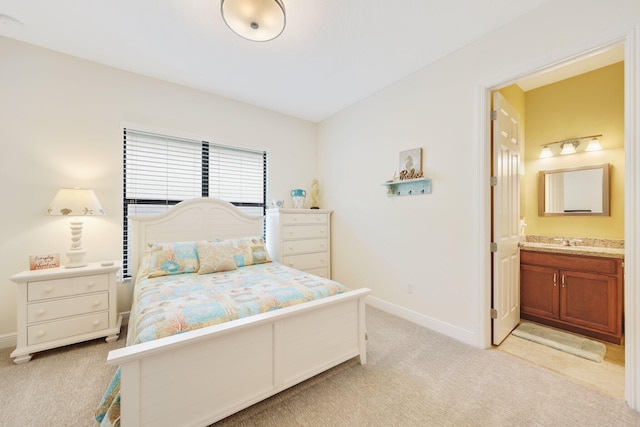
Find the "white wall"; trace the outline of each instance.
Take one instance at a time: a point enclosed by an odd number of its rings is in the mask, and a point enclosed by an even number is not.
[[[488,251],[483,259],[477,255],[484,244],[479,209],[486,194],[478,194],[478,176],[487,153],[478,151],[483,141],[478,119],[481,103],[481,88],[487,84],[512,83],[500,80],[531,72],[531,64],[549,64],[562,59],[565,52],[640,21],[640,2],[632,0],[605,2],[594,0],[560,0],[551,2],[516,21],[356,104],[320,124],[318,131],[320,179],[323,186],[325,207],[333,208],[332,265],[333,277],[349,286],[373,288],[378,305],[473,345],[484,346],[482,314],[478,302],[484,297]],[[422,146],[424,175],[433,179],[433,194],[388,198],[381,183],[390,178],[397,168],[399,151]],[[413,295],[407,292],[408,282],[413,283]]]
[[[289,199],[290,188],[309,188],[316,171],[316,125],[311,123],[212,95],[115,69],[0,37],[0,185],[2,189],[2,223],[0,233],[0,347],[15,345],[16,317],[16,286],[8,279],[14,274],[28,268],[28,255],[59,252],[62,260],[70,244],[70,232],[66,218],[44,216],[48,205],[59,187],[79,186],[94,189],[106,212],[107,216],[86,218],[83,236],[88,261],[122,258],[122,125],[200,138],[219,143],[267,150],[269,154],[269,198]],[[129,311],[131,290],[123,286],[119,298],[119,311]]]

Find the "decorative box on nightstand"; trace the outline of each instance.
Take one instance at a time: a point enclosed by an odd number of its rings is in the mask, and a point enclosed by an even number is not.
[[[290,267],[323,277],[330,278],[330,220],[331,210],[323,209],[268,209],[267,214],[266,241],[268,252],[273,260]]]
[[[24,271],[13,276],[11,280],[17,284],[17,348],[10,354],[16,364],[30,362],[33,353],[96,338],[105,337],[107,342],[115,341],[119,335],[122,320],[117,314],[116,274],[120,267],[120,262],[107,262],[89,263],[86,267],[72,268],[63,267],[29,271]]]

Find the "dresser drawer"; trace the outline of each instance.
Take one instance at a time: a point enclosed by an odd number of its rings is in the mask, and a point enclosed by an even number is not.
[[[65,338],[99,331],[108,328],[108,322],[109,312],[104,312],[87,315],[30,326],[27,329],[27,339],[28,345],[34,345]]]
[[[49,320],[107,310],[109,304],[108,293],[102,293],[76,297],[39,303],[29,304],[28,307],[27,321],[29,324]]]
[[[297,255],[287,256],[283,257],[283,264],[290,267],[301,270],[306,270],[314,268],[323,267],[328,267],[328,253],[315,253],[313,254]]]
[[[283,225],[302,224],[327,224],[327,214],[310,214],[306,213],[304,214],[287,214],[283,215]]]
[[[283,227],[283,240],[292,239],[322,238],[326,238],[328,235],[328,230],[327,225],[310,225],[306,226],[287,226]]]
[[[312,268],[304,270],[308,273],[325,278],[329,278],[329,272],[327,267],[322,267],[318,268]]]
[[[35,301],[93,292],[103,291],[108,289],[108,275],[105,274],[101,275],[93,275],[61,279],[56,279],[28,283],[28,301]]]
[[[283,242],[283,255],[290,255],[313,252],[326,252],[328,249],[328,239],[311,239],[309,240],[292,240]]]

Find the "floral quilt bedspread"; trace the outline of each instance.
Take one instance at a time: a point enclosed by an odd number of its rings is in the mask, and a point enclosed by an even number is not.
[[[194,273],[173,275],[145,279],[138,282],[135,287],[128,329],[127,345],[132,345],[273,310],[345,292],[349,290],[339,283],[271,262],[243,267],[228,272],[200,275]],[[96,420],[104,427],[119,426],[120,404],[120,371],[118,370],[109,385],[96,412]]]

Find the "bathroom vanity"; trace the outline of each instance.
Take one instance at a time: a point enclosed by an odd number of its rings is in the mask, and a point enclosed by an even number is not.
[[[521,318],[621,345],[623,333],[623,264],[624,249],[617,249],[535,244],[524,243],[520,253],[521,273],[520,286]]]

